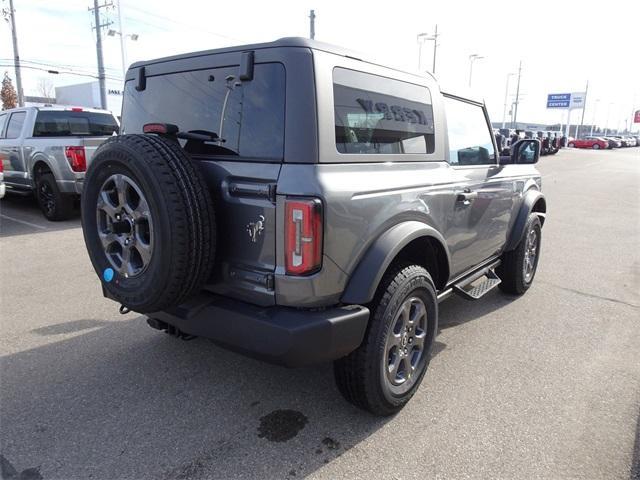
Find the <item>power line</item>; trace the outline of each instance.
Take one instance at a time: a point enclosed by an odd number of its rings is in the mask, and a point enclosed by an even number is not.
[[[92,65],[81,65],[62,63],[52,63],[47,61],[37,60],[26,60],[21,57],[21,62],[29,63],[33,64],[61,68],[72,69],[77,68],[86,71],[92,71],[95,67]],[[105,67],[105,70],[111,70],[118,73],[121,71],[117,68],[111,67]],[[13,61],[13,59],[9,58],[0,58],[0,61]]]
[[[133,6],[126,2],[127,12],[132,10],[147,16],[149,16],[172,23],[188,27],[191,30],[198,30],[209,34],[218,37],[233,41],[246,42],[246,40],[214,32],[210,30],[185,22],[144,10]],[[151,26],[162,29],[163,27],[133,17],[129,19]]]
[[[56,74],[71,75],[89,77],[96,79],[100,78],[95,75],[85,73],[81,73],[68,71],[61,71],[22,64],[21,68],[43,71],[52,74]],[[106,76],[104,77],[113,80],[122,81],[121,78]],[[0,67],[13,67],[15,64],[0,64]]]
[[[95,74],[89,73],[93,70],[89,67],[86,67],[80,70],[72,68],[65,64],[57,64],[34,61],[26,60],[21,59],[21,65],[28,64],[43,67],[49,67],[49,69],[45,69],[43,70],[56,69],[62,69],[66,71],[61,73],[65,73],[83,75],[91,76],[97,78],[98,78]],[[109,75],[105,75],[106,78],[113,80],[122,80],[122,77],[118,76]],[[4,58],[0,58],[0,62],[11,62],[13,59]],[[116,69],[109,69],[112,70],[118,70]]]

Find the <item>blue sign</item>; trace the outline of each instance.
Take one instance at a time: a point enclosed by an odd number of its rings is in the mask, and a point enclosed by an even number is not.
[[[548,94],[547,101],[547,108],[569,108],[571,100],[571,93],[561,94]]]

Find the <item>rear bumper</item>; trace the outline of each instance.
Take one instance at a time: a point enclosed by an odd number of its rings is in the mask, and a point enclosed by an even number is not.
[[[71,180],[57,180],[58,187],[62,193],[69,194],[78,194],[78,195],[82,193],[84,178],[78,178]]]
[[[356,349],[362,342],[370,313],[367,307],[355,305],[318,310],[304,310],[280,306],[262,307],[204,292],[190,301],[170,311],[156,312],[150,315],[150,324],[156,328],[165,329],[168,324],[187,334],[208,338],[230,349],[277,364],[294,367],[329,361],[342,357]]]

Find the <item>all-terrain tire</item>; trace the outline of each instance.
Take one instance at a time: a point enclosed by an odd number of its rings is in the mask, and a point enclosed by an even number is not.
[[[39,175],[36,181],[36,198],[40,209],[47,220],[54,221],[59,221],[66,220],[72,217],[75,213],[73,196],[67,194],[63,194],[59,189],[54,175],[48,172]]]
[[[502,281],[499,285],[500,289],[506,293],[517,295],[522,295],[528,290],[534,279],[540,255],[541,239],[541,223],[537,214],[531,213],[528,217],[523,236],[516,248],[510,251],[504,252],[502,256],[502,262],[496,270]],[[529,277],[525,272],[525,265],[527,257],[527,248],[531,254],[531,235],[535,235],[535,257],[532,261],[532,270]]]
[[[200,290],[204,282],[210,277],[213,265],[216,239],[214,209],[210,193],[201,173],[177,142],[152,135],[123,135],[110,138],[98,148],[86,175],[81,204],[82,225],[86,246],[93,265],[108,295],[129,309],[142,313],[161,311],[181,303]],[[126,178],[138,188],[148,204],[149,242],[150,258],[140,273],[132,276],[118,271],[101,239],[104,234],[105,224],[98,203],[98,197],[103,198],[105,186],[112,178]],[[110,220],[106,225],[114,227]]]
[[[391,267],[382,280],[375,297],[370,306],[371,314],[363,342],[354,352],[334,362],[334,374],[338,389],[349,402],[376,415],[387,416],[398,412],[412,397],[418,388],[427,369],[432,345],[437,331],[438,307],[435,286],[428,272],[420,266],[407,264],[399,264]],[[386,342],[401,306],[410,298],[418,298],[425,304],[427,317],[426,334],[423,351],[409,389],[401,394],[394,393],[385,378],[386,372]]]

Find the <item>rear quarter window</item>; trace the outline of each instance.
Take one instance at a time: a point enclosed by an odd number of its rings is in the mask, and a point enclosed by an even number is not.
[[[337,151],[344,154],[426,154],[434,152],[434,122],[430,91],[426,87],[384,77],[337,67],[333,72],[334,110],[335,118],[335,138]]]
[[[6,131],[6,138],[11,139],[19,137],[22,131],[24,123],[26,116],[26,112],[22,111],[23,112],[15,112],[10,115]]]
[[[238,66],[233,66],[148,77],[145,90],[137,92],[133,81],[127,82],[124,95],[122,127],[124,133],[141,133],[144,125],[148,123],[167,123],[177,125],[181,132],[202,130],[215,133],[223,140],[209,142],[180,140],[185,150],[194,155],[218,155],[271,160],[282,160],[284,152],[285,90],[285,67],[279,63],[255,64],[253,79],[246,81],[238,80]]]

